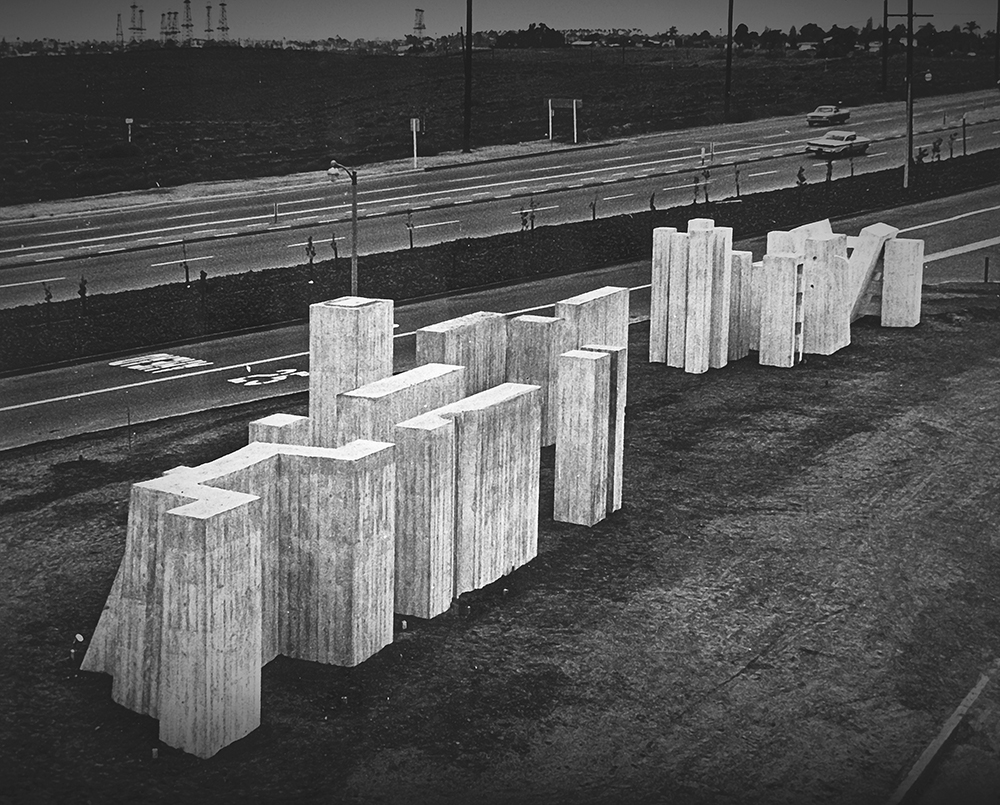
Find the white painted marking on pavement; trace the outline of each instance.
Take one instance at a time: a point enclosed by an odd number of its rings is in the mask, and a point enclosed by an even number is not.
[[[946,218],[902,229],[899,229],[900,233],[912,232],[921,229],[928,228],[960,220],[966,218],[981,214],[993,212],[1000,210],[1000,205],[993,206],[971,211]]]
[[[179,259],[179,260],[150,264],[150,267],[157,267],[182,264],[186,261],[183,259]],[[210,259],[214,259],[214,256],[199,256],[197,257],[187,258],[186,262],[193,262]]]
[[[43,279],[0,285],[0,288],[9,288],[43,283],[48,282],[54,282],[66,280],[68,277],[50,277],[52,278]]]
[[[439,222],[414,225],[413,228],[416,229],[448,225],[460,224],[461,222],[458,220],[451,220]]]
[[[1000,245],[1000,237],[992,238],[976,242],[935,253],[924,257],[924,263],[934,262],[939,260],[946,259],[982,249]]]

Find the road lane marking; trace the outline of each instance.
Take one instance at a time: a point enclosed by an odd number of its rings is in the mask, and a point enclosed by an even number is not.
[[[54,282],[66,280],[68,277],[49,277],[51,278],[36,280],[0,285],[0,288],[10,288],[28,285],[39,284],[49,282]]]
[[[199,235],[205,235],[213,233],[217,231],[217,228],[210,228],[212,229],[200,230],[195,232],[189,233],[192,238]]]
[[[110,254],[114,253],[123,252],[126,250],[126,247],[118,247],[116,248],[100,250],[97,254]]]
[[[34,261],[36,263],[43,263],[57,261],[65,260],[67,256],[63,255],[54,255],[56,256],[51,256],[39,258]]]
[[[924,263],[932,262],[995,246],[1000,244],[1000,237],[992,238],[935,253],[924,257]]]
[[[1000,205],[993,206],[971,211],[946,218],[898,230],[902,233],[910,232],[943,224],[950,223],[970,217],[981,214],[1000,211]]]
[[[775,170],[771,171],[767,171],[755,173],[750,173],[748,177],[755,177],[776,174],[780,171]]]
[[[605,197],[601,200],[608,201],[615,200],[625,198],[632,197],[636,195],[635,193],[626,193],[628,194],[614,195],[616,196]]]
[[[413,229],[418,229],[438,226],[459,224],[462,223],[458,220],[449,220],[440,222],[428,223],[416,225],[413,226]]]
[[[158,267],[182,264],[185,262],[193,262],[210,259],[214,259],[214,256],[199,256],[189,258],[158,263],[152,264],[148,267]]]

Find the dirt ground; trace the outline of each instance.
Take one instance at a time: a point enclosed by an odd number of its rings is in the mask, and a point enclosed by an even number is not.
[[[1000,306],[996,292],[927,293],[923,323],[913,330],[882,330],[873,319],[856,323],[850,348],[790,370],[762,368],[749,359],[699,377],[646,363],[648,325],[632,327],[624,509],[591,529],[552,522],[553,450],[543,451],[539,557],[489,589],[465,596],[446,616],[398,625],[394,643],[356,669],[344,669],[279,658],[264,668],[262,726],[206,762],[158,744],[156,722],[111,703],[111,678],[77,671],[69,655],[75,634],[92,632],[122,554],[129,485],[177,465],[200,463],[244,444],[246,420],[277,410],[302,410],[302,398],[213,413],[0,454],[0,803],[65,802],[653,803],[883,803],[1000,649],[1000,460]]]

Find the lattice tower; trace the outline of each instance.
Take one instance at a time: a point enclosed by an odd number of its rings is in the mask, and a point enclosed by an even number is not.
[[[183,43],[186,45],[190,45],[192,41],[193,23],[191,13],[191,0],[184,0],[184,14],[182,26],[183,30]]]
[[[116,39],[116,45],[118,49],[122,49],[124,46],[124,38],[122,25],[121,14],[117,14]]]
[[[418,7],[415,11],[415,19],[413,31],[413,36],[418,39],[422,39],[425,31],[424,16],[424,10]]]
[[[141,23],[138,22],[138,14],[137,16],[138,7],[136,3],[134,3],[130,6],[131,10],[131,20],[129,29],[130,31],[130,42],[135,42],[138,38],[142,38],[137,36],[140,30]]]
[[[212,41],[212,35],[213,31],[211,19],[211,13],[212,7],[209,3],[206,7],[206,18],[205,41]]]
[[[228,35],[229,29],[227,20],[226,3],[220,1],[219,6],[220,11],[219,18],[219,22],[217,28],[220,40],[224,42],[228,41]]]

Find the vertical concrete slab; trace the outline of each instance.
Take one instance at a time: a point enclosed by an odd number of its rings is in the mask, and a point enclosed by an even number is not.
[[[649,363],[666,363],[670,276],[671,270],[686,270],[686,264],[682,266],[672,266],[671,243],[672,236],[678,231],[675,227],[658,227],[653,230],[652,249],[650,313]]]
[[[556,417],[555,388],[558,356],[575,346],[575,332],[568,322],[563,318],[528,315],[523,315],[508,320],[508,347],[506,381],[539,386],[541,405],[541,443],[544,448],[555,443],[556,435]]]
[[[732,243],[733,231],[731,227],[715,227],[713,231],[712,252],[712,290],[710,302],[709,368],[721,368],[727,365],[729,352],[730,311],[732,288]]]
[[[774,230],[768,232],[766,240],[766,254],[789,254],[800,255],[800,241],[804,246],[804,241],[798,236],[789,231]]]
[[[766,254],[763,262],[761,304],[761,322],[759,364],[786,368],[794,366],[796,361],[797,313],[801,308],[797,298],[798,292],[799,260],[796,254]]]
[[[465,396],[467,368],[463,366],[434,363],[428,363],[343,393],[338,396],[338,446],[359,439],[391,442],[395,424],[427,412]]]
[[[629,288],[614,286],[606,286],[556,303],[555,315],[568,321],[575,334],[574,347],[584,343],[605,343],[617,346],[627,346],[629,326]]]
[[[624,440],[627,392],[627,377],[621,368],[627,364],[628,356],[628,348],[614,347],[607,345],[585,345],[581,348],[586,351],[594,351],[608,354],[610,361],[610,385],[608,418],[609,432],[607,515],[620,509],[622,505],[623,489]]]
[[[713,290],[714,235],[711,229],[697,229],[689,232],[689,247],[687,289],[687,310],[685,334],[685,353],[684,370],[689,373],[703,373],[709,369],[711,322],[711,301]]]
[[[454,591],[456,467],[455,424],[454,420],[429,413],[401,422],[395,426],[393,440],[396,445],[396,483],[397,489],[395,545],[395,610],[397,614],[431,619],[449,609]]]
[[[884,248],[884,271],[881,306],[881,326],[886,327],[913,327],[919,324],[921,315],[921,301],[924,255],[924,241],[920,239],[908,239],[894,238],[887,241]]]
[[[831,234],[806,238],[804,249],[803,274],[803,351],[808,354],[830,355],[850,344],[850,318],[853,302],[848,300],[848,284],[847,237],[841,234]]]
[[[604,519],[607,513],[608,490],[610,361],[610,357],[605,353],[573,349],[560,357],[558,388],[559,404],[559,423],[555,454],[554,517],[556,521],[590,526]]]
[[[164,530],[162,579],[163,591],[162,635],[160,674],[159,738],[166,744],[205,758],[253,731],[260,724],[261,619],[260,536],[255,520],[258,516],[256,502],[246,503],[244,495],[221,492],[215,500],[202,499],[166,512],[170,525]]]
[[[392,640],[392,622],[395,534],[395,464],[392,444],[359,439],[321,456],[289,454],[281,457],[286,469],[277,481],[282,485],[284,532],[289,536],[287,549],[282,553],[283,601],[288,610],[282,633],[283,653],[296,658],[351,667],[372,656]]]
[[[537,554],[539,456],[540,452],[540,403],[538,387],[533,385],[505,383],[439,409],[434,414],[456,421],[455,595],[485,586],[529,561]]]
[[[282,444],[310,445],[312,436],[311,431],[311,421],[309,417],[278,413],[250,422],[248,428],[249,435],[248,442],[258,442]]]
[[[686,348],[688,281],[688,272],[690,245],[688,233],[677,232],[670,235],[671,261],[671,269],[668,282],[668,308],[666,362],[669,367],[683,369],[685,364]]]
[[[481,311],[418,329],[416,333],[416,364],[437,363],[464,366],[466,370],[466,394],[473,394],[504,382],[507,357],[507,318],[499,313]]]
[[[732,269],[730,301],[730,321],[728,357],[730,361],[740,360],[748,355],[751,343],[752,281],[751,275],[752,267],[752,253],[748,251],[732,251],[731,256]]]
[[[849,257],[848,301],[852,308],[851,319],[853,321],[867,313],[873,294],[870,288],[873,282],[881,281],[882,255],[885,244],[898,234],[898,228],[882,223],[877,223],[863,228],[855,240],[855,246]]]
[[[338,394],[392,375],[393,365],[393,300],[348,296],[310,305],[310,401],[309,415],[313,425],[313,445],[332,448],[336,445],[337,425],[336,405]]]
[[[751,302],[750,315],[749,348],[752,351],[760,351],[761,299],[763,292],[764,281],[763,274],[763,261],[754,261],[751,265],[750,276],[751,280],[750,295]]]

